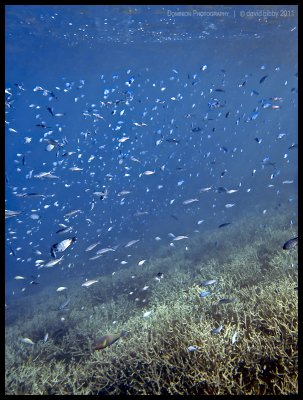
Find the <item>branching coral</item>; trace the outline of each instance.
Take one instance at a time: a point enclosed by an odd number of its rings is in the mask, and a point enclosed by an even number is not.
[[[197,261],[200,248],[201,256],[199,262],[191,263],[187,254],[181,248],[169,257],[164,251],[143,267],[134,267],[135,283],[127,269],[121,270],[119,274],[99,277],[100,285],[78,292],[67,311],[62,314],[56,311],[55,300],[51,297],[34,312],[33,308],[6,327],[6,394],[156,394],[160,395],[177,394],[187,395],[194,394],[285,394],[298,393],[297,306],[297,269],[289,263],[290,258],[295,266],[297,258],[295,250],[290,255],[281,250],[281,243],[291,232],[276,233],[274,229],[267,228],[256,237],[251,238],[249,234],[260,221],[255,220],[248,228],[247,221],[240,221],[237,227],[230,227],[229,246],[225,243],[218,258],[215,253],[207,256],[204,251],[212,240],[223,241],[224,233],[216,231],[203,240],[199,248],[199,236],[193,239],[191,244]],[[130,334],[100,352],[91,350],[91,343],[96,337],[113,332],[118,332],[126,329]],[[210,287],[211,295],[204,298],[199,297],[201,280],[216,279],[217,283]],[[20,342],[20,337],[31,337],[35,345],[29,346]],[[160,271],[166,275],[160,282],[154,280],[154,276]],[[234,302],[223,304],[217,303],[220,298],[232,298]],[[147,280],[150,287],[147,294],[141,291]],[[224,327],[217,335],[210,332],[220,325]],[[147,308],[153,312],[145,319],[142,312]],[[45,344],[42,339],[46,330],[49,334],[49,339]],[[284,226],[283,218],[279,215],[277,225]],[[138,301],[128,294],[130,290],[135,291]],[[197,346],[197,351],[188,351],[188,346]],[[239,231],[243,240],[239,243]]]

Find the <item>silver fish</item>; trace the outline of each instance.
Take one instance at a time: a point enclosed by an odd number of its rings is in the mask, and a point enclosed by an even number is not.
[[[220,326],[211,330],[211,333],[214,334],[219,334],[223,328],[223,327],[221,324]]]
[[[67,299],[66,301],[62,303],[59,307],[59,310],[62,310],[69,304],[70,300],[71,299]]]
[[[186,205],[191,204],[191,203],[199,201],[197,198],[191,198],[193,199],[189,199],[182,202],[184,203],[181,204]]]
[[[74,237],[66,239],[58,243],[54,244],[51,248],[51,252],[52,256],[54,256],[56,252],[62,252],[66,250],[69,246],[73,244],[73,241],[74,243],[76,239],[75,235]]]
[[[124,247],[129,247],[140,241],[140,239],[136,240],[133,240],[127,243]]]
[[[5,210],[5,219],[15,217],[21,214],[21,211],[17,211]]]
[[[64,254],[61,258],[52,260],[48,262],[48,263],[43,266],[47,268],[48,268],[52,267],[61,262],[64,256]]]
[[[100,242],[98,242],[93,244],[92,244],[85,249],[86,252],[89,251],[93,250],[96,246],[100,244]]]
[[[199,285],[203,286],[206,286],[211,285],[217,283],[217,280],[213,279],[209,279],[211,280],[206,280],[200,283],[202,284]]]

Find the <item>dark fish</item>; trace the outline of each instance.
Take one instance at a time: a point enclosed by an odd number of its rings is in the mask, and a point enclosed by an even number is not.
[[[165,275],[161,272],[157,273],[156,277],[157,275],[157,279],[158,278],[162,279],[164,276]]]
[[[259,82],[260,84],[264,82],[264,80],[269,76],[267,75],[266,75],[262,77]]]
[[[37,124],[34,126],[44,128],[51,128],[49,127],[44,124]]]
[[[225,304],[232,303],[236,301],[236,299],[224,298],[223,298],[219,300],[218,303],[219,304]]]
[[[66,233],[70,231],[71,231],[72,228],[70,227],[64,227],[66,228],[62,228],[57,231],[56,230],[56,234],[61,234]]]
[[[262,141],[262,139],[256,138],[253,139],[258,143],[261,143]]]
[[[230,112],[229,111],[225,114],[225,118],[227,118],[229,116]]]
[[[171,214],[170,216],[177,221],[178,221],[178,219],[175,215]]]
[[[201,128],[200,127],[196,127],[192,129],[192,132],[200,132],[201,130]]]
[[[226,226],[232,223],[223,223],[219,225],[218,228],[221,228]]]
[[[244,83],[238,85],[238,87],[244,87],[246,83],[246,81],[242,82]]]
[[[179,145],[180,142],[181,141],[173,138],[169,138],[171,139],[166,139],[167,142],[172,143],[178,143]]]
[[[119,333],[111,334],[103,336],[100,338],[95,340],[92,346],[93,349],[96,350],[101,350],[112,345],[114,343],[119,339],[128,335],[128,332],[124,331],[122,331]]]
[[[218,192],[216,193],[226,193],[227,191],[227,189],[223,187],[218,187],[216,191]]]
[[[218,88],[220,89],[216,89],[213,91],[225,93],[225,90]]]
[[[53,109],[51,107],[47,107],[47,109],[54,118],[54,116]]]
[[[298,148],[298,144],[293,144],[289,147],[287,148],[289,149],[293,149]]]
[[[283,248],[284,250],[288,250],[297,246],[298,244],[298,237],[294,237],[296,238],[293,238],[284,243]]]
[[[15,194],[17,198],[18,197],[26,198],[33,197],[41,197],[46,198],[47,196],[42,194],[36,193],[23,193],[21,194]]]
[[[16,254],[12,247],[11,246],[10,244],[9,248],[10,246],[11,254],[14,256],[16,256]]]
[[[223,146],[219,148],[221,149],[225,152],[228,152],[228,149],[226,147]]]

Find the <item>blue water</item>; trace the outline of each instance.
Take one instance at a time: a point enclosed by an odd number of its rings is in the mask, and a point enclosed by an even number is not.
[[[5,256],[7,295],[24,295],[40,289],[28,282],[38,275],[39,285],[61,284],[66,273],[93,280],[95,273],[110,273],[120,268],[122,260],[137,262],[154,254],[160,246],[169,246],[171,239],[168,234],[191,236],[194,231],[215,228],[225,222],[233,222],[253,211],[264,215],[275,207],[286,204],[296,222],[297,196],[297,148],[289,148],[297,142],[298,131],[297,124],[297,8],[293,6],[268,6],[261,8],[265,12],[276,11],[278,16],[259,16],[260,6],[215,7],[211,8],[178,6],[6,6],[5,86],[7,90],[5,160],[6,184],[5,209],[23,212],[18,216],[6,220],[6,249]],[[64,254],[64,261],[52,269],[36,268],[35,259],[51,260],[50,248],[53,244],[74,236],[78,239]],[[117,250],[95,261],[89,260],[98,249],[117,246]],[[227,16],[197,16],[195,10],[205,11],[228,12]],[[39,180],[33,175],[50,171],[60,178]],[[58,236],[59,222],[72,227],[72,233]],[[33,192],[53,197],[19,198],[16,194]],[[46,152],[47,138],[64,144]],[[102,200],[92,193],[108,189],[108,197]],[[237,190],[233,195],[218,193],[218,187]],[[66,221],[63,214],[78,208],[80,212]],[[84,252],[88,245],[101,241],[92,252]],[[141,239],[133,247],[125,248],[126,242]],[[176,11],[187,11],[188,16],[171,16]],[[151,176],[140,175],[147,170],[156,172]],[[131,192],[126,196],[118,196],[123,189]],[[182,204],[189,199],[199,199],[189,205]],[[84,170],[72,172],[68,169],[76,166]],[[212,187],[208,192],[198,193],[201,188]],[[25,280],[14,280],[15,275],[25,276]],[[38,220],[30,218],[32,214],[40,215]],[[117,141],[123,137],[129,137],[124,143]],[[219,108],[210,108],[217,101]],[[241,10],[249,16],[240,17]],[[167,142],[169,138],[180,142]],[[26,144],[25,137],[32,139]]]

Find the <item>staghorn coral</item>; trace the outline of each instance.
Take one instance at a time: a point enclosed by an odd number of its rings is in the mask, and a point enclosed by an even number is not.
[[[283,233],[268,227],[251,238],[250,234],[260,222],[255,218],[249,225],[246,218],[230,228],[228,242],[223,244],[217,258],[214,252],[206,255],[206,250],[214,240],[223,241],[225,234],[221,231],[209,232],[206,240],[195,236],[190,245],[194,250],[195,263],[191,262],[187,252],[180,247],[169,257],[164,250],[143,267],[134,267],[132,272],[136,277],[135,281],[130,278],[131,273],[125,268],[114,276],[98,276],[101,283],[88,290],[79,291],[76,281],[70,285],[71,295],[74,287],[78,296],[73,296],[70,309],[62,314],[57,311],[58,298],[51,296],[45,288],[46,300],[34,308],[34,303],[6,327],[6,394],[156,394],[161,395],[176,394],[189,395],[212,394],[289,394],[298,392],[297,306],[297,268],[290,266],[298,261],[296,252],[286,253],[281,250],[281,242],[293,232],[286,228],[285,217],[278,215],[274,225],[284,229]],[[112,346],[100,352],[92,352],[90,347],[93,340],[100,335],[122,329],[129,331],[129,336],[121,339]],[[219,282],[211,288],[213,295],[202,299],[198,296],[200,280],[216,278]],[[25,336],[33,338],[35,345],[30,347],[19,342],[19,338]],[[237,298],[235,303],[219,304],[217,300],[224,297]],[[160,269],[166,277],[157,283],[153,278]],[[142,313],[146,308],[154,310],[148,319],[142,319]],[[211,330],[221,324],[223,328],[220,334],[211,334]],[[191,345],[198,346],[198,351],[190,353],[186,350]],[[147,293],[139,291],[147,282],[150,286]],[[42,341],[45,330],[49,332],[49,342]],[[238,331],[237,341],[232,345],[230,338]],[[128,294],[130,290],[134,290],[139,302]],[[66,321],[59,320],[63,314]],[[240,231],[242,241],[238,240]]]

